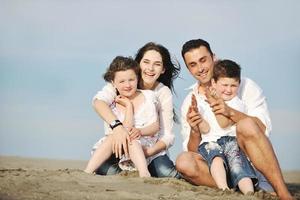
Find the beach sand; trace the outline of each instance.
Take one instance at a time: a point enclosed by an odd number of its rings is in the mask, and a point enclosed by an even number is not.
[[[58,160],[40,159],[5,156],[0,156],[0,199],[7,200],[48,199],[52,200],[63,199],[81,200],[94,199],[108,200],[117,199],[133,199],[152,200],[156,199],[163,200],[177,200],[182,199],[186,200],[199,199],[228,199],[235,200],[240,199],[244,200],[267,199],[278,199],[270,194],[262,192],[257,192],[252,195],[242,195],[238,192],[224,191],[219,190],[202,186],[194,186],[182,180],[178,180],[171,178],[138,178],[136,173],[124,173],[114,176],[102,176],[87,174],[82,171],[86,164],[86,161]],[[283,173],[290,191],[296,199],[300,199],[300,171]]]

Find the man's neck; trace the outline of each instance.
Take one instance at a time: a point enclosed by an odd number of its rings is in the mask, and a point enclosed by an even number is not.
[[[211,82],[205,83],[207,84],[199,83],[198,81],[198,92],[203,95],[205,95],[205,92],[206,88],[211,86]]]

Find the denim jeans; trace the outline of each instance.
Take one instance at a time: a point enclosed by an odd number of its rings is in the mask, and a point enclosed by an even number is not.
[[[148,169],[152,177],[166,177],[181,178],[181,176],[177,170],[176,170],[175,166],[167,154],[155,158],[148,166]]]
[[[224,166],[227,174],[228,184],[230,188],[235,188],[238,184],[241,179],[246,177],[252,179],[254,186],[258,182],[256,174],[250,162],[247,158],[243,151],[239,148],[235,137],[228,136],[224,136],[220,138],[215,142],[205,142],[200,145],[198,149],[199,152],[208,164],[210,170],[211,165],[215,157],[219,157],[223,159]]]
[[[258,190],[262,190],[268,192],[274,192],[274,190],[272,186],[268,181],[263,174],[256,169],[255,170],[255,171],[258,177],[258,186],[255,188]]]
[[[103,163],[95,172],[96,174],[101,175],[114,175],[120,173],[122,170],[119,166],[118,164],[120,159],[115,157],[115,154],[112,154],[110,158]]]
[[[173,163],[168,156],[168,155],[165,154],[156,158],[148,165],[148,169],[152,177],[168,177],[181,178],[181,176],[177,171],[174,164]],[[114,175],[119,173],[123,170],[119,167],[118,162],[119,164],[119,159],[114,157],[116,156],[112,155],[109,159],[104,162],[95,172],[96,174],[103,175]]]

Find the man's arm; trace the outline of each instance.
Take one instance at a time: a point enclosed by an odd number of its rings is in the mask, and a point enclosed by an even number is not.
[[[196,152],[197,154],[198,150],[198,147],[201,141],[202,140],[201,135],[199,131],[195,131],[192,129],[191,128],[189,139],[187,146],[188,151]]]

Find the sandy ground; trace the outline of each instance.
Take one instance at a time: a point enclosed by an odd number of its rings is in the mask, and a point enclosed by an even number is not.
[[[200,186],[194,186],[182,180],[178,180],[170,178],[139,178],[133,173],[125,173],[115,176],[98,176],[86,174],[82,170],[86,163],[85,161],[59,160],[38,159],[15,157],[0,156],[0,199],[6,200],[19,199],[25,200],[30,199],[73,199],[71,200],[99,199],[103,200],[110,199],[133,199],[152,200],[157,199],[162,200],[166,199],[171,200],[177,200],[182,199],[186,200],[199,199],[228,199],[235,200],[240,199],[244,200],[267,199],[278,199],[270,194],[262,192],[257,192],[252,195],[242,195],[237,192],[223,191],[216,189]],[[300,199],[300,170],[293,172],[288,172],[284,173],[285,179],[291,192],[296,199]]]

